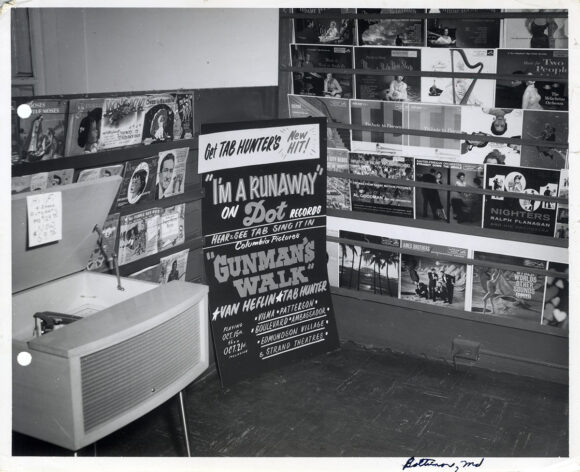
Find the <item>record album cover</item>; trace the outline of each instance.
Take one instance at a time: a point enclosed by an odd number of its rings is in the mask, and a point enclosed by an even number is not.
[[[397,298],[399,289],[399,252],[389,251],[389,248],[397,248],[401,245],[399,240],[390,238],[340,230],[338,237],[384,246],[384,248],[373,248],[352,243],[340,243],[339,266],[339,286],[344,288]]]

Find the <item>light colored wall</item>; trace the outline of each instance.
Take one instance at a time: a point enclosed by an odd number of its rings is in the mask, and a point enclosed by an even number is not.
[[[151,90],[182,88],[209,88],[277,85],[278,39],[278,13],[276,9],[232,9],[188,8],[175,9],[113,8],[40,8],[41,64],[44,74],[43,94],[67,94]]]

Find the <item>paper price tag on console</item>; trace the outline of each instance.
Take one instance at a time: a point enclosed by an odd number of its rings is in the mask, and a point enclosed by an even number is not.
[[[27,196],[28,237],[29,247],[33,247],[61,240],[62,238],[62,197],[61,192],[52,192]]]

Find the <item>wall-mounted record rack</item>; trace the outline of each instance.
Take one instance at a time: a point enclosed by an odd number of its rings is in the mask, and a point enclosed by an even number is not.
[[[372,13],[347,8],[341,9],[281,9],[279,32],[279,117],[290,117],[289,95],[296,94],[293,86],[294,74],[312,74],[322,77],[328,73],[352,77],[352,95],[343,96],[349,103],[349,122],[336,119],[328,110],[327,126],[342,133],[363,132],[394,136],[421,137],[466,141],[474,139],[473,134],[462,130],[429,130],[410,126],[405,122],[397,126],[366,126],[362,123],[351,121],[352,102],[365,101],[392,103],[384,99],[357,96],[357,78],[363,75],[373,77],[402,75],[420,80],[424,77],[434,78],[473,79],[475,73],[459,68],[444,71],[401,68],[391,64],[387,68],[365,67],[355,59],[362,48],[375,52],[382,49],[419,50],[439,49],[428,45],[429,21],[464,20],[496,21],[500,28],[497,46],[480,46],[495,51],[511,49],[514,45],[504,44],[504,22],[531,19],[564,20],[568,18],[568,10],[537,11],[465,10],[450,10],[432,13],[427,10],[376,10]],[[496,240],[499,249],[503,240],[551,248],[567,259],[568,240],[545,235],[495,229],[473,225],[452,224],[448,221],[404,217],[351,209],[329,208],[326,214],[338,221],[354,220],[350,227],[363,226],[365,222],[373,223],[377,236],[376,223],[406,227],[415,235],[422,230],[434,230],[441,233],[441,242],[452,232],[455,241],[462,236]],[[454,192],[479,196],[482,200],[502,198],[517,200],[529,199],[529,194],[520,189],[495,190],[485,184],[480,187],[454,185],[452,181],[434,184],[417,179],[415,175],[413,180],[392,179],[370,173],[356,173],[347,166],[341,170],[329,169],[328,178],[410,188],[415,196],[422,189],[434,189],[447,192],[447,199]],[[567,337],[567,331],[538,324],[536,325],[506,318],[489,318],[473,312],[444,309],[435,306],[343,288],[333,287],[334,295],[356,298],[360,300],[431,312],[436,314],[494,323],[502,326],[526,329],[559,337]],[[423,22],[423,45],[372,44],[360,44],[359,20],[417,20]],[[312,20],[315,29],[335,19],[335,26],[340,27],[342,20],[349,20],[353,26],[352,41],[323,43],[322,36],[312,41],[296,40],[294,26],[297,19],[303,25]],[[567,136],[544,141],[522,134],[518,136],[487,135],[485,140],[510,146],[531,147],[539,150],[558,149],[564,152],[568,149]],[[336,61],[333,65],[317,64],[315,58],[311,63],[302,56],[298,64],[294,55],[299,47],[311,47],[352,49],[352,63]],[[533,72],[528,70],[506,71],[477,73],[478,80],[516,82],[548,81],[546,72]],[[329,243],[347,244],[379,250],[412,254],[403,248],[386,248],[362,241],[328,235]],[[543,205],[564,208],[568,201],[567,194],[546,193],[533,196]],[[568,78],[567,71],[548,78],[554,87],[567,86]],[[518,270],[518,265],[489,262],[489,269]],[[541,276],[567,278],[567,275],[543,268],[536,271]],[[340,152],[374,154],[373,150],[351,149],[352,139]],[[317,91],[310,95],[300,92],[292,97],[323,97]],[[418,156],[402,154],[425,162],[431,158],[422,154]],[[459,258],[458,262],[470,265],[474,262],[472,258]],[[419,101],[404,101],[402,106],[427,103]],[[455,46],[449,49],[475,48],[475,46]],[[528,169],[542,166],[520,165]],[[443,156],[433,159],[445,161]],[[494,102],[491,107],[500,107]],[[462,108],[469,106],[456,104]]]
[[[12,177],[19,177],[70,169],[74,169],[74,182],[78,177],[79,172],[83,170],[128,163],[151,157],[172,149],[187,148],[186,165],[183,192],[166,198],[144,200],[131,205],[117,206],[116,200],[111,207],[110,215],[117,214],[121,217],[155,208],[163,209],[183,204],[184,216],[187,220],[183,242],[145,257],[121,265],[119,269],[122,276],[128,276],[147,268],[159,265],[162,258],[187,250],[187,264],[185,281],[202,282],[201,245],[201,199],[203,195],[200,178],[192,169],[197,169],[197,139],[199,124],[195,115],[196,103],[199,99],[194,90],[157,90],[155,91],[141,91],[106,93],[63,95],[50,95],[38,97],[18,97],[13,100],[13,114],[14,120],[18,105],[32,101],[62,100],[70,103],[70,100],[115,98],[165,94],[169,93],[191,95],[193,114],[193,123],[195,127],[191,138],[126,146],[113,148],[87,154],[75,155],[34,162],[19,162],[12,165]],[[120,233],[120,223],[118,220],[114,251],[119,255]],[[106,266],[98,270],[107,270]]]

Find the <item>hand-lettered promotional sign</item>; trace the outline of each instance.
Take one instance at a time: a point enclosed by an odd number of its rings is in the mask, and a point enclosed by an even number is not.
[[[202,125],[199,141],[199,167],[205,192],[202,209],[205,271],[210,288],[209,299],[210,320],[221,383],[225,386],[241,379],[299,358],[329,351],[339,346],[326,269],[326,133],[324,117],[231,124]]]

